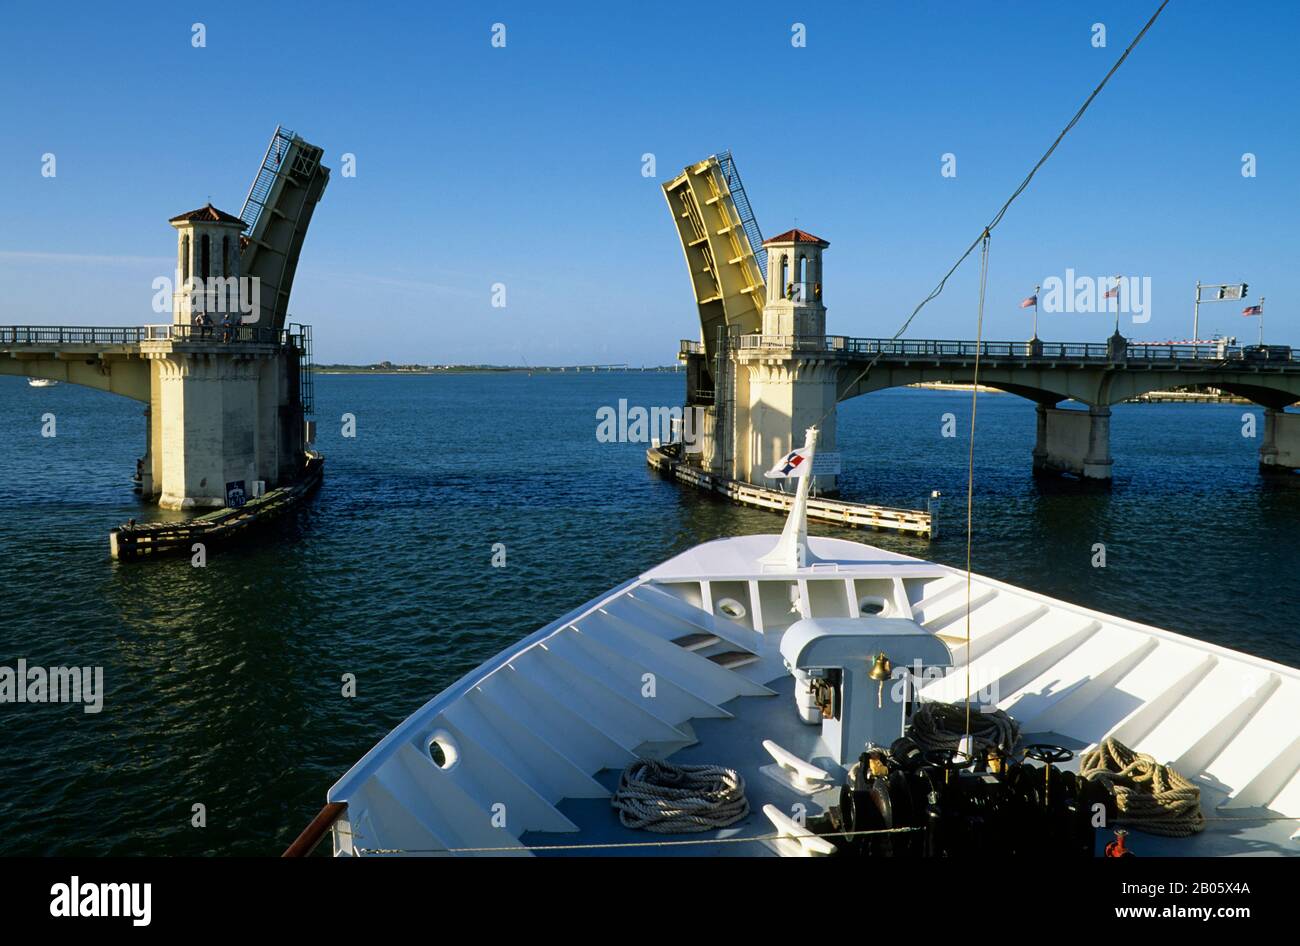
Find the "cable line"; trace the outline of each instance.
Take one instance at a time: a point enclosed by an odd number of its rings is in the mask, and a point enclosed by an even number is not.
[[[1001,221],[1013,202],[1024,192],[1038,171],[1052,155],[1064,138],[1075,126],[1095,99],[1142,39],[1168,4],[1170,0],[1162,0],[1159,6],[1099,83],[1092,91],[1044,153],[1034,165],[1020,184],[973,241],[944,275],[933,290],[919,303],[890,339],[895,341],[908,329],[915,318],[925,306],[942,292],[949,278]],[[846,394],[864,378],[884,353],[882,348],[871,360],[855,379],[843,389],[842,396]],[[822,421],[835,409],[834,405],[822,415]],[[837,396],[836,403],[842,398]]]

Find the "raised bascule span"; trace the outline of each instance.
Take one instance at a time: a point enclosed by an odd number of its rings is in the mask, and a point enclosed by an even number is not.
[[[683,250],[700,319],[700,338],[682,341],[678,359],[686,365],[686,405],[702,413],[699,448],[688,460],[703,472],[739,484],[768,485],[764,473],[799,442],[805,427],[818,426],[825,450],[835,451],[837,402],[890,387],[933,381],[973,383],[979,354],[979,384],[1031,399],[1037,406],[1033,472],[1109,482],[1113,465],[1108,441],[1112,405],[1176,386],[1214,386],[1265,408],[1259,458],[1262,470],[1290,472],[1300,468],[1300,416],[1284,409],[1300,400],[1300,358],[1288,347],[1215,344],[1148,345],[1114,334],[1106,343],[998,342],[853,337],[827,334],[821,256],[830,243],[796,228],[764,241],[729,151],[689,166],[663,188]],[[819,472],[815,479],[819,492],[834,492],[835,475]],[[1083,409],[1060,406],[1072,400]]]
[[[702,339],[708,353],[713,356],[719,334],[750,334],[760,331],[765,290],[765,264],[760,258],[761,235],[729,152],[721,153],[689,167],[663,186],[685,257],[700,318]]]
[[[288,313],[288,301],[299,257],[314,210],[328,184],[329,170],[321,165],[323,150],[282,127],[277,127],[240,213],[247,231],[243,239],[242,263],[243,275],[258,278],[261,286],[261,311],[258,323],[278,330],[284,326]]]
[[[254,495],[259,487],[270,491],[295,479],[303,469],[312,405],[310,327],[288,322],[289,295],[310,220],[330,177],[319,147],[278,126],[255,177],[239,217],[208,205],[170,219],[178,240],[176,284],[170,323],[128,327],[0,326],[0,373],[75,383],[145,402],[145,450],[137,471],[142,495],[172,509],[227,507],[230,487]],[[211,288],[199,294],[185,287],[192,277],[210,285],[238,281],[255,288],[247,312],[237,311],[228,326],[208,307],[211,322],[203,323],[201,297],[212,298]]]

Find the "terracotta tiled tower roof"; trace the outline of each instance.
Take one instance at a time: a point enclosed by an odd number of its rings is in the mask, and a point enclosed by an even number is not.
[[[810,243],[817,244],[824,248],[829,247],[829,242],[800,229],[792,229],[778,235],[765,240],[763,245],[782,243]]]
[[[210,202],[203,207],[170,218],[169,223],[184,222],[215,222],[237,224],[244,226],[244,221],[239,217],[215,208]]]

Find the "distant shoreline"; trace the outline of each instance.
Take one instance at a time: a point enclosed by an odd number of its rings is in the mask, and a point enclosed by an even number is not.
[[[621,366],[535,366],[459,365],[416,367],[332,365],[315,365],[312,370],[318,374],[345,374],[394,376],[399,375],[433,375],[467,373],[547,373],[564,374],[635,373],[682,373],[684,369],[676,366],[655,366],[639,367]]]
[[[422,376],[485,373],[571,374],[659,373],[681,375],[683,368],[675,366],[637,367],[617,366],[539,366],[535,367],[521,366],[469,365],[415,367],[328,365],[315,365],[313,371],[320,375],[393,376]],[[1203,392],[1174,389],[1167,391],[1150,391],[1131,399],[1128,403],[1218,403],[1251,404],[1246,398],[1220,392]],[[954,392],[970,392],[974,387],[971,383],[934,381],[912,383],[901,387],[922,390]],[[979,393],[1004,394],[1009,392],[980,384]]]

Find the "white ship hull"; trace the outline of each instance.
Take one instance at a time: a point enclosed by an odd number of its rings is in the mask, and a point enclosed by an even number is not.
[[[812,818],[836,802],[836,791],[805,795],[763,772],[773,764],[765,739],[842,779],[822,730],[799,720],[794,704],[795,682],[781,654],[781,641],[794,622],[861,618],[863,608],[911,621],[946,644],[957,672],[923,685],[925,700],[963,701],[968,681],[1021,723],[1025,743],[1053,743],[1078,752],[1111,737],[1178,770],[1200,787],[1206,829],[1189,838],[1132,834],[1128,846],[1143,855],[1300,854],[1300,673],[1296,669],[974,576],[970,590],[970,645],[966,644],[967,575],[952,568],[837,539],[811,538],[814,566],[794,569],[759,564],[775,537],[746,536],[707,543],[687,551],[550,624],[465,676],[399,725],[332,787],[328,800],[347,804],[332,833],[335,854],[530,853],[765,855],[778,852],[773,835],[765,804],[785,813],[802,803]],[[738,770],[745,779],[752,812],[738,824],[700,834],[666,836],[623,828],[609,803],[620,770],[638,756],[684,764],[714,763]]]

